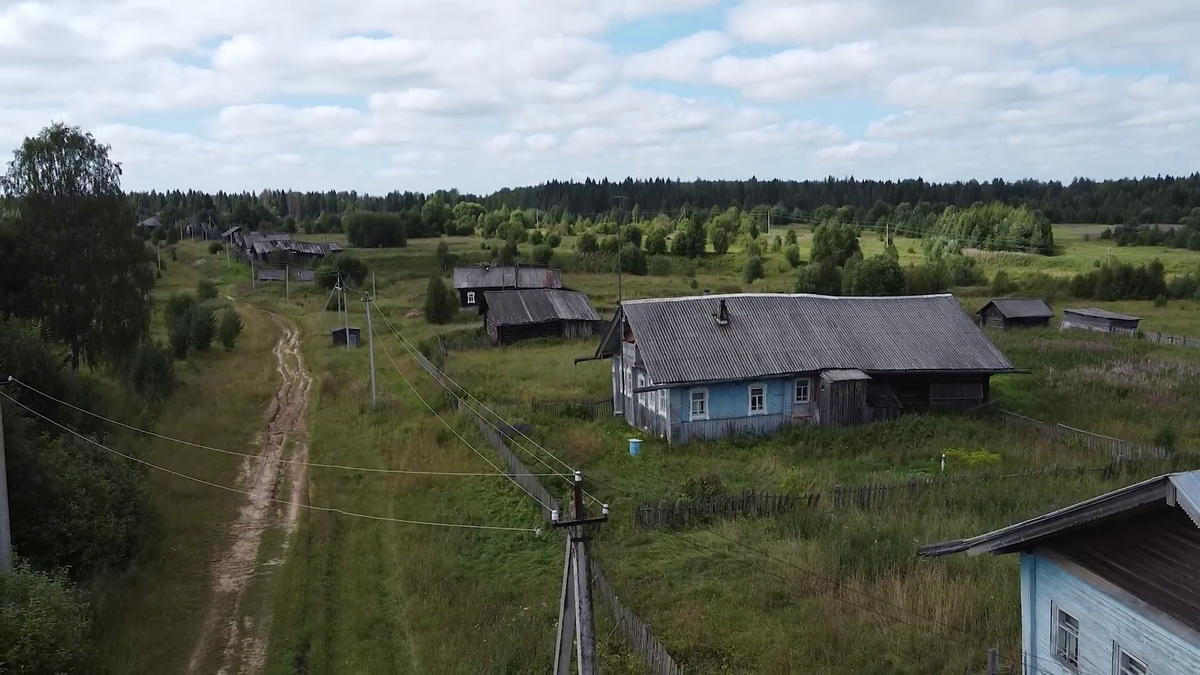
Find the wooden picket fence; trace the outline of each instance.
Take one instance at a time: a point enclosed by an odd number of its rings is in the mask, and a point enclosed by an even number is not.
[[[1093,467],[1062,467],[1054,466],[1044,469],[1004,474],[987,473],[946,475],[942,474],[914,477],[903,481],[888,483],[872,483],[855,486],[833,485],[829,502],[832,509],[856,508],[862,510],[869,510],[892,502],[899,497],[914,501],[931,490],[959,485],[1041,477],[1056,474],[1100,472],[1111,469],[1112,465]]]
[[[561,506],[559,500],[550,494],[540,482],[508,447],[504,440],[504,436],[477,414],[474,414],[477,424],[489,443],[499,455],[503,463],[503,467],[507,467],[506,473],[537,503],[543,514],[544,518],[548,523],[551,519],[551,510],[559,510]]]
[[[1151,458],[1156,459],[1165,459],[1170,453],[1163,447],[1137,445],[1130,441],[1080,429],[1061,424],[1050,424],[1013,412],[1002,409],[997,409],[1002,413],[1004,422],[1008,426],[1024,429],[1037,435],[1056,440],[1076,441],[1091,450],[1100,450],[1106,452],[1115,460]]]
[[[1200,347],[1200,338],[1172,335],[1159,332],[1142,332],[1140,337],[1152,343],[1195,347]]]
[[[649,675],[681,675],[685,671],[671,656],[653,636],[650,626],[644,623],[631,611],[624,607],[603,573],[593,562],[594,593],[616,624],[615,631],[620,633],[630,651],[637,655]]]
[[[690,500],[662,501],[655,505],[643,505],[635,511],[635,524],[642,528],[664,527],[676,529],[703,524],[713,520],[737,517],[757,517],[774,515],[790,511],[799,506],[816,508],[821,495],[813,493],[802,496],[783,494],[759,493],[749,490],[739,495],[708,497]]]

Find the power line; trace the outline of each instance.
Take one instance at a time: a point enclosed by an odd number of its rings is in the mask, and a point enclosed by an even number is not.
[[[191,447],[233,456],[255,459],[264,459],[258,455],[233,451],[175,438],[137,427],[93,412],[52,396],[10,376],[7,381],[15,383],[54,402],[90,416],[141,434]],[[281,458],[270,461],[314,468],[331,469],[371,473],[441,476],[459,476],[464,477],[499,476],[493,473],[449,472],[391,469],[320,463]],[[536,477],[549,476],[558,474],[527,474]]]
[[[333,507],[326,507],[284,500],[267,495],[260,495],[209,481],[166,468],[108,447],[91,438],[36,411],[1,391],[0,395],[30,413],[74,436],[113,454],[156,470],[191,481],[237,494],[252,497],[262,497],[274,503],[317,511],[386,522],[450,528],[529,532],[540,534],[540,528],[528,528],[448,523],[404,519],[353,512]]]

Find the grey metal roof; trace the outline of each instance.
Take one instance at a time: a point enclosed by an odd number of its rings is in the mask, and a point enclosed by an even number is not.
[[[257,279],[260,281],[285,281],[287,274],[286,270],[280,269],[259,269],[257,272]]]
[[[918,551],[922,557],[935,557],[962,552],[974,555],[985,553],[1002,554],[1030,549],[1045,539],[1061,535],[1069,530],[1096,522],[1141,507],[1158,503],[1169,506],[1176,505],[1185,511],[1196,526],[1200,528],[1200,470],[1156,477],[1005,528],[971,538],[926,545]]]
[[[855,381],[867,380],[871,379],[868,375],[857,369],[834,369],[825,371],[821,373],[821,379],[830,382]]]
[[[1140,317],[1108,311],[1103,309],[1095,308],[1072,308],[1070,309],[1064,309],[1064,314],[1069,313],[1096,318],[1130,321],[1140,321]]]
[[[858,369],[866,372],[927,371],[1010,372],[1016,370],[949,294],[882,298],[771,294],[736,294],[625,301],[619,309],[631,326],[643,360],[654,384],[667,384],[724,381],[836,369]],[[718,325],[713,315],[724,298],[729,312],[729,325]]]
[[[161,226],[161,221],[155,216],[151,216],[138,223],[138,228],[157,228]]]
[[[994,305],[1002,315],[1009,319],[1018,318],[1047,318],[1055,316],[1053,310],[1040,299],[1014,298],[999,298],[992,300],[978,311],[981,312],[990,305]]]
[[[241,228],[241,226],[234,226],[222,233],[221,237],[228,237],[239,231]]]
[[[601,321],[600,317],[591,306],[588,296],[584,293],[557,289],[520,289],[522,290],[484,291],[484,298],[487,308],[488,322],[498,325],[518,325],[560,320],[583,321]]]
[[[489,267],[475,266],[475,267],[454,268],[454,289],[473,288],[494,288],[499,289],[510,288],[543,288],[558,289],[562,288],[561,273],[559,269],[551,268],[519,266]]]

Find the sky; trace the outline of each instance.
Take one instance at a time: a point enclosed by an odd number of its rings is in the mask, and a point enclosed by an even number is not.
[[[588,178],[820,179],[826,176],[944,181],[1036,178],[1060,180],[1191,173],[1200,169],[1200,5],[1196,0],[416,0],[34,0],[0,0],[0,153],[7,160],[21,141],[56,119],[80,126],[111,147],[127,189],[428,191],[455,188],[480,195],[503,187]]]

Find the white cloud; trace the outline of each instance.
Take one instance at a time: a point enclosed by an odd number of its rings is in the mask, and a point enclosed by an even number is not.
[[[894,143],[881,143],[861,141],[855,141],[848,144],[824,147],[817,151],[816,155],[818,159],[833,162],[851,163],[866,160],[873,160],[887,158],[895,155],[898,149],[898,145]]]
[[[718,31],[703,31],[668,43],[653,50],[632,55],[626,58],[624,66],[625,77],[635,80],[658,80],[706,83],[711,80],[711,61],[716,57],[730,50],[736,43],[730,36]]]

